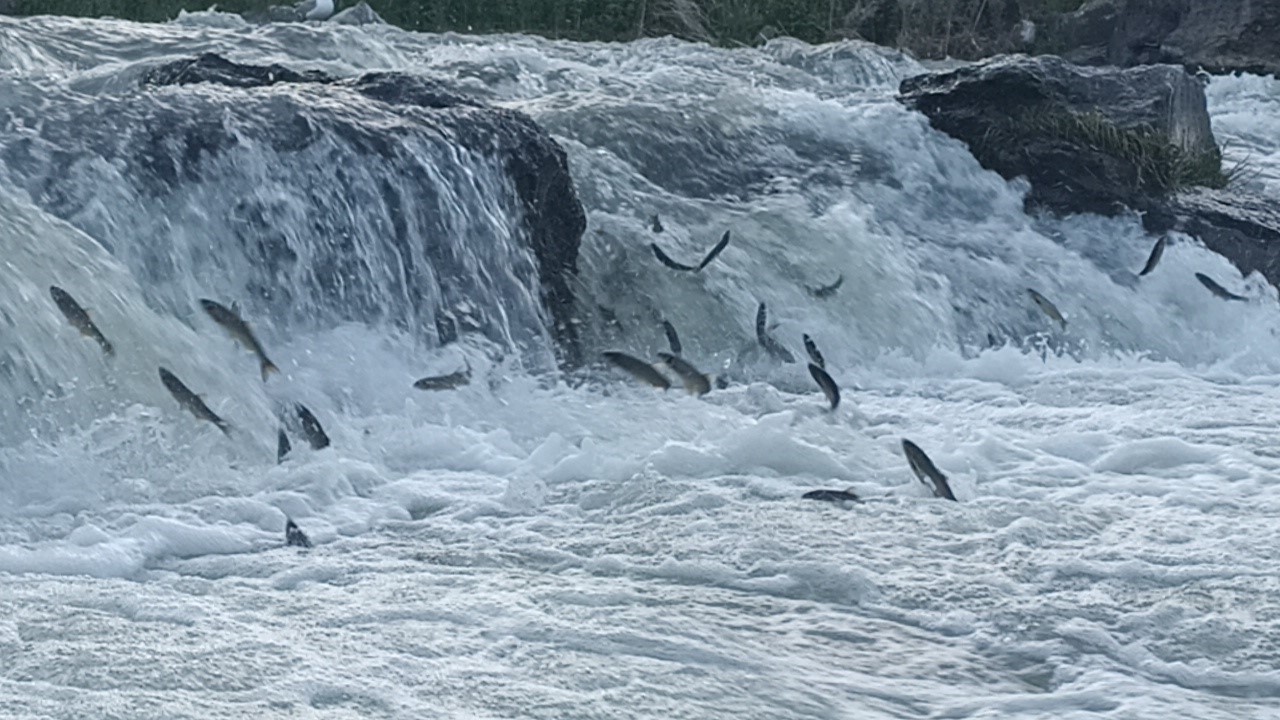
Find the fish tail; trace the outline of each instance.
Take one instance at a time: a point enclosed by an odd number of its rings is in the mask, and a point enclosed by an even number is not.
[[[104,338],[98,338],[98,341],[102,348],[104,353],[108,356],[114,356],[115,352],[112,343]]]
[[[261,365],[261,373],[264,383],[272,373],[279,373],[279,368],[270,361],[263,358]]]

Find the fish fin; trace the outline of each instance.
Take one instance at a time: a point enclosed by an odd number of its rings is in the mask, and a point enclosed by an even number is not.
[[[261,362],[261,373],[263,381],[266,382],[269,376],[273,373],[280,373],[279,368],[270,361],[265,359]]]

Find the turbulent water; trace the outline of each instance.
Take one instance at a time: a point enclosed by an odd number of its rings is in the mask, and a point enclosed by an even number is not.
[[[244,25],[232,16],[201,12],[162,26],[45,18],[0,23],[0,717],[433,717],[1228,718],[1280,716],[1280,483],[1280,341],[1276,290],[1178,234],[1155,272],[1136,280],[1152,244],[1136,217],[1045,219],[1022,212],[1023,186],[982,170],[963,147],[893,100],[897,82],[926,68],[891,51],[855,44],[724,50],[660,39],[621,45],[560,43],[519,36],[425,36],[380,26]],[[305,157],[240,143],[206,178],[139,193],[116,155],[131,142],[112,121],[150,67],[203,52],[349,77],[376,69],[421,74],[480,101],[528,113],[564,147],[588,218],[575,287],[586,356],[611,348],[649,357],[664,349],[663,318],[679,329],[688,359],[730,382],[702,399],[648,390],[601,366],[562,376],[550,369],[551,336],[508,187],[493,161],[422,142],[402,167],[350,160],[336,141]],[[1280,196],[1280,80],[1246,76],[1215,79],[1207,89],[1215,132],[1251,188]],[[814,337],[846,399],[832,414],[801,364],[780,365],[755,349],[755,307],[767,302],[774,336],[802,358],[801,333]],[[255,361],[199,311],[199,297],[238,303],[283,373],[261,383]],[[316,412],[333,443],[275,463],[276,413],[299,400]],[[385,237],[398,212],[385,198],[423,179],[433,190],[417,258]],[[229,438],[178,407],[155,374],[168,366],[235,427]],[[902,458],[901,439],[915,440],[951,478],[959,504],[933,499]],[[70,290],[118,348],[110,358],[68,324],[48,296],[50,284]],[[290,248],[303,271],[270,273],[240,239],[252,230]],[[441,301],[480,317],[458,343],[442,345],[430,329]],[[692,264],[728,229],[731,245],[701,273],[677,273],[656,262],[648,244]],[[472,366],[474,382],[453,392],[416,392],[413,380]],[[319,271],[333,257],[358,256],[361,283],[336,288]],[[851,509],[799,499],[810,488],[852,488],[866,500]],[[286,513],[312,537],[313,550],[281,547]],[[1047,295],[1067,317],[1063,331],[1028,300],[1027,287]],[[1249,302],[1219,301],[1193,279],[1203,271]],[[808,292],[840,278],[843,286],[827,299]],[[244,119],[230,111],[218,121],[233,132]]]

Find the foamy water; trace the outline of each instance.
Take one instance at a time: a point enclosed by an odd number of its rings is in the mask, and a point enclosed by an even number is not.
[[[203,50],[345,74],[373,68],[420,72],[531,114],[564,144],[589,217],[579,290],[587,347],[650,355],[664,347],[660,319],[676,324],[690,360],[733,381],[702,399],[644,388],[605,368],[570,377],[528,372],[520,354],[474,338],[439,349],[391,324],[345,322],[319,309],[307,320],[252,317],[283,376],[260,384],[253,359],[184,304],[191,293],[236,293],[237,272],[150,275],[148,246],[131,243],[125,220],[153,200],[84,185],[85,211],[57,221],[23,181],[31,166],[4,165],[0,307],[4,444],[0,453],[0,715],[7,717],[738,717],[1261,718],[1279,715],[1276,436],[1280,402],[1276,290],[1179,235],[1152,276],[1133,281],[1151,246],[1136,218],[1033,219],[1021,212],[1021,187],[981,170],[965,150],[892,101],[896,80],[921,69],[907,58],[855,45],[726,51],[662,40],[622,46],[408,34],[388,28],[242,27],[222,16],[197,15],[164,27],[62,20],[0,21],[0,66],[9,98],[125,93],[142,65]],[[1209,89],[1215,129],[1258,164],[1257,187],[1274,193],[1277,81],[1248,77],[1216,79]],[[750,350],[757,301],[768,301],[779,338],[801,357],[800,333],[814,336],[846,398],[833,414],[801,365],[779,367]],[[300,399],[318,415],[334,444],[274,463],[274,408]],[[152,377],[159,362],[185,362],[179,372],[239,428],[231,440],[182,412]],[[44,300],[48,283],[70,285],[123,350],[109,362]],[[917,442],[950,477],[959,504],[933,499],[900,454],[903,437]],[[701,274],[676,275],[652,259],[650,241],[685,260],[700,257],[725,228],[735,239]],[[471,365],[474,383],[451,393],[414,392],[412,381]],[[811,488],[852,489],[865,501],[849,509],[799,498]],[[1028,285],[1050,296],[1069,319],[1064,334],[1025,299]],[[1219,302],[1193,280],[1203,271],[1252,301]],[[286,514],[311,536],[314,550],[281,547]],[[0,134],[0,158],[32,135],[11,122]],[[248,191],[231,180],[183,193],[201,198]],[[201,224],[175,215],[175,233],[199,247]],[[837,296],[819,301],[804,288],[846,278]],[[464,199],[449,211],[470,219],[492,210]],[[647,230],[656,211],[667,231]]]

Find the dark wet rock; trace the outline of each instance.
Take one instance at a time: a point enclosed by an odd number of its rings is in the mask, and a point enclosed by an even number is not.
[[[1074,12],[1058,16],[1050,21],[1038,47],[1041,51],[1059,53],[1076,62],[1128,66],[1158,63],[1180,64],[1193,71],[1202,68],[1212,73],[1247,72],[1262,74],[1280,74],[1280,0],[1093,0]]]
[[[1166,65],[1126,69],[1080,67],[1053,56],[1032,57],[1011,54],[951,71],[911,77],[901,83],[901,101],[925,114],[936,129],[967,143],[980,164],[1010,179],[1024,175],[1031,183],[1028,204],[1061,213],[1090,212],[1113,214],[1127,208],[1140,208],[1180,187],[1221,182],[1220,155],[1210,128],[1202,85],[1180,67]]]
[[[178,276],[165,239],[173,232],[216,232],[217,241],[249,266],[235,277],[250,315],[272,318],[278,328],[322,322],[389,323],[435,343],[435,319],[442,314],[464,315],[495,342],[535,340],[544,320],[516,315],[509,303],[539,289],[563,363],[574,366],[579,361],[571,284],[585,221],[562,148],[525,113],[486,106],[422,76],[385,72],[344,79],[280,66],[242,66],[212,54],[150,68],[136,91],[90,97],[51,93],[43,108],[19,108],[8,122],[0,120],[0,158],[40,206],[90,233],[110,250],[123,232],[134,251],[130,266],[159,294]],[[480,203],[516,220],[512,229],[496,224],[458,228],[450,222],[451,208]],[[148,223],[129,229],[94,208],[118,206],[117,194],[135,199],[142,217],[165,217],[168,229]],[[530,259],[501,260],[503,268],[484,267],[490,245],[510,243],[511,229],[532,250]],[[399,267],[396,273],[370,272],[369,255],[377,255],[382,266]],[[180,307],[182,299],[155,295],[150,301]],[[528,333],[504,338],[502,322]],[[179,216],[194,204],[204,217]]]
[[[386,22],[368,3],[361,1],[357,5],[340,11],[331,17],[328,22],[342,24],[356,25],[379,24],[386,24]]]
[[[1198,188],[1175,194],[1161,203],[1148,208],[1143,217],[1144,225],[1149,231],[1160,233],[1170,230],[1180,231],[1199,239],[1210,249],[1226,257],[1245,275],[1258,270],[1272,285],[1280,286],[1280,207],[1271,199],[1242,192]]]

